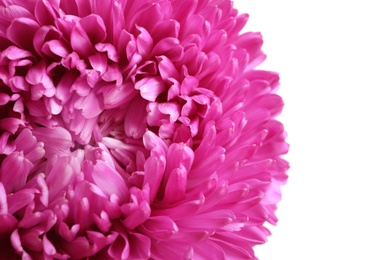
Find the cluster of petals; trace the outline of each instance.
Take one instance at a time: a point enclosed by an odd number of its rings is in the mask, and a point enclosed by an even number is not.
[[[286,181],[288,165],[280,156],[288,151],[283,125],[274,119],[284,106],[281,98],[275,94],[279,79],[276,73],[255,69],[266,57],[261,51],[262,39],[260,33],[240,33],[248,17],[237,13],[230,0],[0,0],[0,255],[5,259],[255,259],[253,247],[266,241],[269,232],[264,226],[265,222],[276,224],[275,208],[280,198],[280,186]]]

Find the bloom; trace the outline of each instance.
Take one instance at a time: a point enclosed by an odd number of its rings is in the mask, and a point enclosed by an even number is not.
[[[98,259],[219,259],[229,257],[241,259],[255,258],[252,246],[265,242],[269,231],[263,226],[264,222],[276,223],[275,208],[280,198],[279,186],[286,181],[287,162],[279,157],[288,151],[283,125],[273,118],[282,110],[283,102],[275,92],[278,82],[278,74],[255,69],[266,57],[261,50],[262,39],[259,33],[239,33],[247,19],[247,15],[238,15],[230,0],[109,0],[100,2],[89,0],[0,0],[0,242],[0,252],[9,258],[21,256],[25,259],[79,259],[83,258]]]

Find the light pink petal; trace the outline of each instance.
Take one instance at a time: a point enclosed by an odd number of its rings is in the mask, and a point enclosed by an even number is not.
[[[174,203],[183,199],[186,191],[187,183],[187,172],[186,168],[182,166],[182,167],[174,169],[169,175],[165,188],[164,199],[163,198],[164,203],[170,204]]]
[[[170,78],[179,79],[179,74],[175,66],[171,60],[165,56],[158,56],[157,59],[158,63],[158,67],[161,75],[161,78],[165,81],[169,80]]]
[[[68,158],[66,157],[59,157],[55,162],[53,167],[47,175],[46,181],[49,189],[49,198],[52,202],[57,196],[61,196],[66,190],[66,189],[72,180],[74,176],[74,173],[71,167],[68,162]]]
[[[37,140],[44,143],[44,148],[46,152],[46,156],[59,155],[68,155],[70,151],[69,149],[73,146],[72,138],[69,132],[65,128],[59,127],[51,128],[37,127],[33,129],[33,133]]]
[[[55,255],[57,252],[57,251],[54,245],[50,241],[47,237],[45,233],[43,236],[43,251],[44,251],[46,255],[51,256]]]
[[[8,209],[7,194],[3,183],[1,181],[0,183],[0,215],[9,213],[8,212]]]
[[[113,84],[107,85],[101,88],[98,93],[102,93],[103,94],[103,98],[104,106],[106,109],[117,108],[130,103],[133,98],[137,95],[138,95],[137,91],[133,88],[132,84],[128,83],[125,83],[119,86],[115,84]]]
[[[145,168],[144,181],[144,185],[148,183],[150,190],[150,199],[152,202],[156,198],[164,173],[165,167],[165,163],[163,159],[164,158],[158,158],[154,156],[150,156],[146,161],[144,166]]]
[[[80,98],[75,102],[74,107],[78,109],[82,110],[82,114],[86,119],[94,118],[100,114],[103,110],[103,101],[101,96],[96,94],[92,92],[90,92],[86,97]]]
[[[107,70],[107,55],[106,55],[102,53],[96,53],[96,54],[89,56],[88,59],[93,69],[97,71],[102,74]]]
[[[141,27],[137,26],[136,26],[140,33],[137,38],[137,46],[138,52],[141,56],[146,57],[148,57],[153,46],[153,40],[151,36],[147,30]]]
[[[182,165],[185,169],[190,170],[194,161],[194,153],[192,149],[185,144],[183,143],[175,143],[171,145],[170,145],[168,149],[167,158],[167,171],[169,172],[176,168],[180,168]]]
[[[147,77],[137,82],[134,87],[139,90],[140,90],[140,95],[145,99],[149,101],[155,101],[159,94],[161,94],[165,89],[165,85],[161,79],[162,78],[156,77]]]

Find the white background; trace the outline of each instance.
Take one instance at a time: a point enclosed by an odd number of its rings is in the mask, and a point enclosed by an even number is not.
[[[281,86],[279,92],[285,102],[285,108],[279,119],[283,122],[289,135],[287,140],[290,144],[290,152],[285,158],[290,161],[289,181],[283,188],[283,198],[278,210],[279,224],[271,228],[272,234],[267,244],[256,247],[256,255],[262,260],[390,260],[390,254],[390,109],[390,2],[385,0],[356,1],[340,0],[235,0],[235,7],[242,13],[250,13],[250,20],[245,30],[262,31],[264,42],[263,49],[269,58],[260,68],[280,72]]]

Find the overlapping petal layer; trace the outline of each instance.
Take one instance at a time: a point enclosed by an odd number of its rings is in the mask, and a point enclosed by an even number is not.
[[[288,151],[283,125],[273,118],[282,111],[283,101],[275,93],[278,83],[278,74],[255,69],[266,57],[261,51],[262,39],[259,33],[240,33],[248,17],[237,13],[230,0],[110,0],[106,1],[78,0],[0,0],[0,253],[8,259],[86,259],[249,259],[254,258],[253,246],[265,242],[269,231],[262,225],[266,222],[276,223],[275,209],[280,197],[280,186],[286,181],[288,165],[280,156]]]

